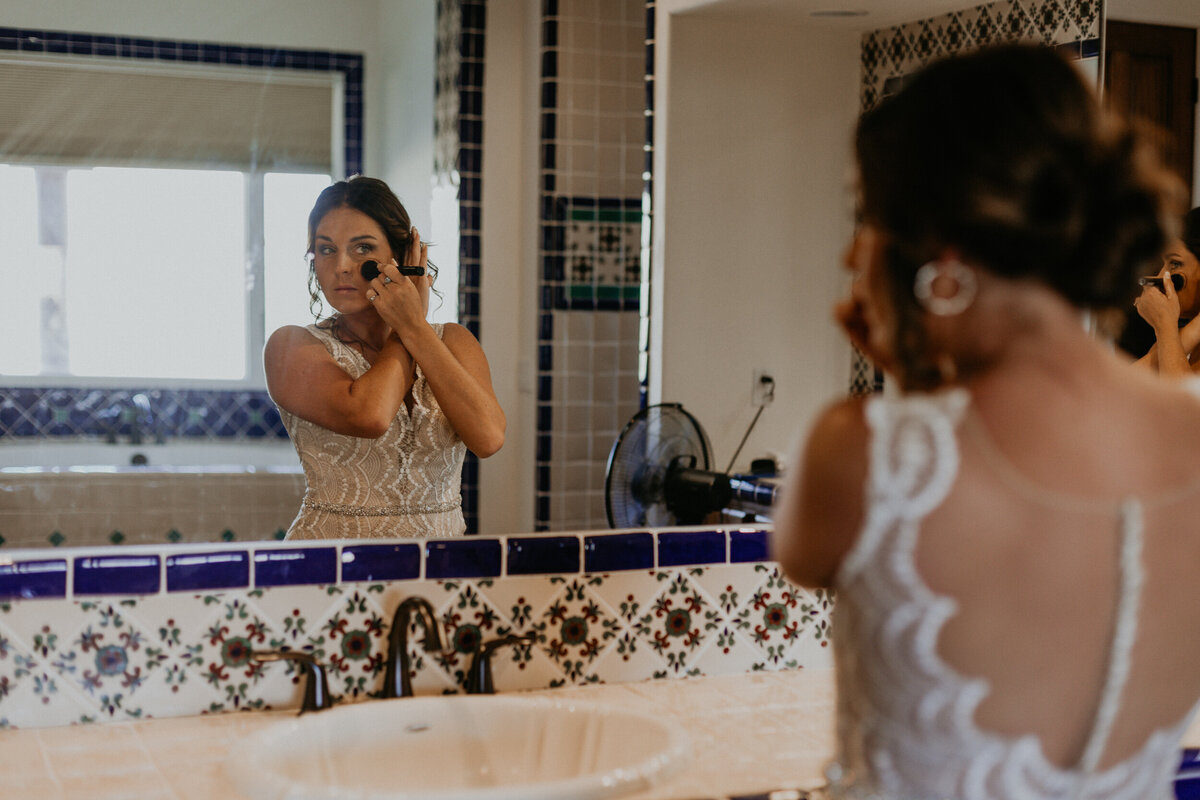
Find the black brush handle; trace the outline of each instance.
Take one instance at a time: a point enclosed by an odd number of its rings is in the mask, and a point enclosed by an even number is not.
[[[364,279],[368,281],[372,280],[380,275],[379,263],[371,259],[361,263],[361,273]],[[398,266],[399,274],[407,276],[423,276],[425,273],[425,268],[418,265]]]

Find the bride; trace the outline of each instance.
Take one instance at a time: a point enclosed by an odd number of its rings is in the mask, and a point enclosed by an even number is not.
[[[828,771],[830,797],[910,799],[1168,798],[1180,741],[1200,696],[1200,579],[1200,401],[1182,385],[1134,368],[1085,330],[1084,312],[1127,307],[1141,274],[1152,274],[1182,205],[1177,186],[1135,132],[1103,113],[1075,68],[1052,50],[1031,45],[1005,45],[935,63],[861,119],[856,136],[862,220],[844,261],[854,279],[850,296],[835,312],[854,344],[889,373],[889,391],[869,399],[846,399],[822,412],[802,447],[774,536],[775,556],[797,583],[837,589],[834,631],[838,694],[838,756]]]

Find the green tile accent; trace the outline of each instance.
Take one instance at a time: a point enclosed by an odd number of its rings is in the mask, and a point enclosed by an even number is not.
[[[181,533],[177,529],[172,529],[167,533],[166,537],[169,541],[173,543],[177,543],[181,541],[183,537]]]
[[[284,540],[286,537],[286,530],[282,529],[278,529],[274,534],[274,538],[277,540]]]
[[[52,546],[57,547],[61,546],[66,541],[66,537],[60,532],[56,530],[48,537],[48,540]]]
[[[572,206],[568,218],[573,221],[586,221],[641,223],[643,215],[641,209],[598,209],[594,207],[578,207]]]
[[[228,542],[234,541],[237,535],[231,530],[227,529],[221,533],[221,540]]]
[[[122,532],[118,530],[114,530],[108,538],[111,543],[115,545],[120,544],[124,541],[126,537]]]
[[[3,536],[0,536],[0,546],[3,546],[5,542],[5,540]]]

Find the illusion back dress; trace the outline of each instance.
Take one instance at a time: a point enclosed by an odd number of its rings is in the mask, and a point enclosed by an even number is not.
[[[280,415],[298,453],[307,484],[300,511],[287,532],[287,539],[330,539],[376,537],[411,537],[440,538],[462,535],[466,529],[461,507],[461,474],[466,447],[442,411],[418,364],[412,389],[412,408],[402,405],[388,430],[377,439],[341,435],[280,409]],[[310,324],[306,329],[324,345],[341,368],[356,380],[371,366],[360,353],[325,330]],[[440,340],[445,326],[432,325]]]
[[[1075,514],[1096,513],[1095,547],[1118,549],[1110,555],[1113,602],[1095,607],[1108,627],[1106,665],[1094,672],[1101,689],[1087,701],[1095,710],[1081,757],[1074,766],[1065,768],[1049,761],[1037,734],[1012,736],[986,730],[975,716],[992,689],[987,679],[967,677],[946,663],[938,652],[939,635],[959,610],[956,599],[934,593],[917,567],[918,541],[923,521],[944,502],[960,477],[964,419],[970,415],[970,394],[960,388],[934,394],[872,397],[864,407],[871,437],[863,525],[836,577],[837,600],[832,628],[837,669],[837,755],[826,771],[830,784],[819,797],[901,800],[995,800],[1090,799],[1167,800],[1179,755],[1179,741],[1196,709],[1154,731],[1132,755],[1098,769],[1121,707],[1139,627],[1139,604],[1143,594],[1142,548],[1145,511],[1153,502],[1129,498],[1101,511],[1074,509]],[[972,438],[972,468],[979,476],[979,448]],[[963,560],[962,569],[989,569]],[[970,528],[954,532],[968,538],[975,532]]]

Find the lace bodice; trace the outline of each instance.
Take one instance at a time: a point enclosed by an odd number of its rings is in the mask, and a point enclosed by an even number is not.
[[[878,396],[867,402],[866,415],[871,434],[865,520],[858,539],[837,575],[838,598],[833,633],[838,672],[838,757],[828,771],[830,797],[917,800],[1165,799],[1169,794],[1179,741],[1191,715],[1176,726],[1155,732],[1135,755],[1102,771],[1095,770],[1120,705],[1136,630],[1141,581],[1142,508],[1136,500],[1125,501],[1118,516],[1120,579],[1106,678],[1083,757],[1073,770],[1049,763],[1036,736],[1009,737],[983,730],[975,723],[975,711],[990,691],[986,680],[965,678],[937,655],[938,634],[957,609],[954,599],[935,595],[916,568],[915,552],[921,521],[945,499],[959,472],[958,426],[968,406],[968,392],[958,389],[934,395]]]
[[[461,535],[466,530],[461,510],[461,473],[466,447],[445,417],[418,364],[412,391],[412,409],[402,406],[385,434],[377,439],[341,435],[280,409],[281,417],[300,458],[307,483],[301,510],[288,531],[287,539],[379,537],[441,537]],[[370,365],[360,353],[326,331],[311,325],[306,329],[326,347],[340,367],[356,379],[366,372]],[[434,329],[441,339],[445,326],[435,323]]]

